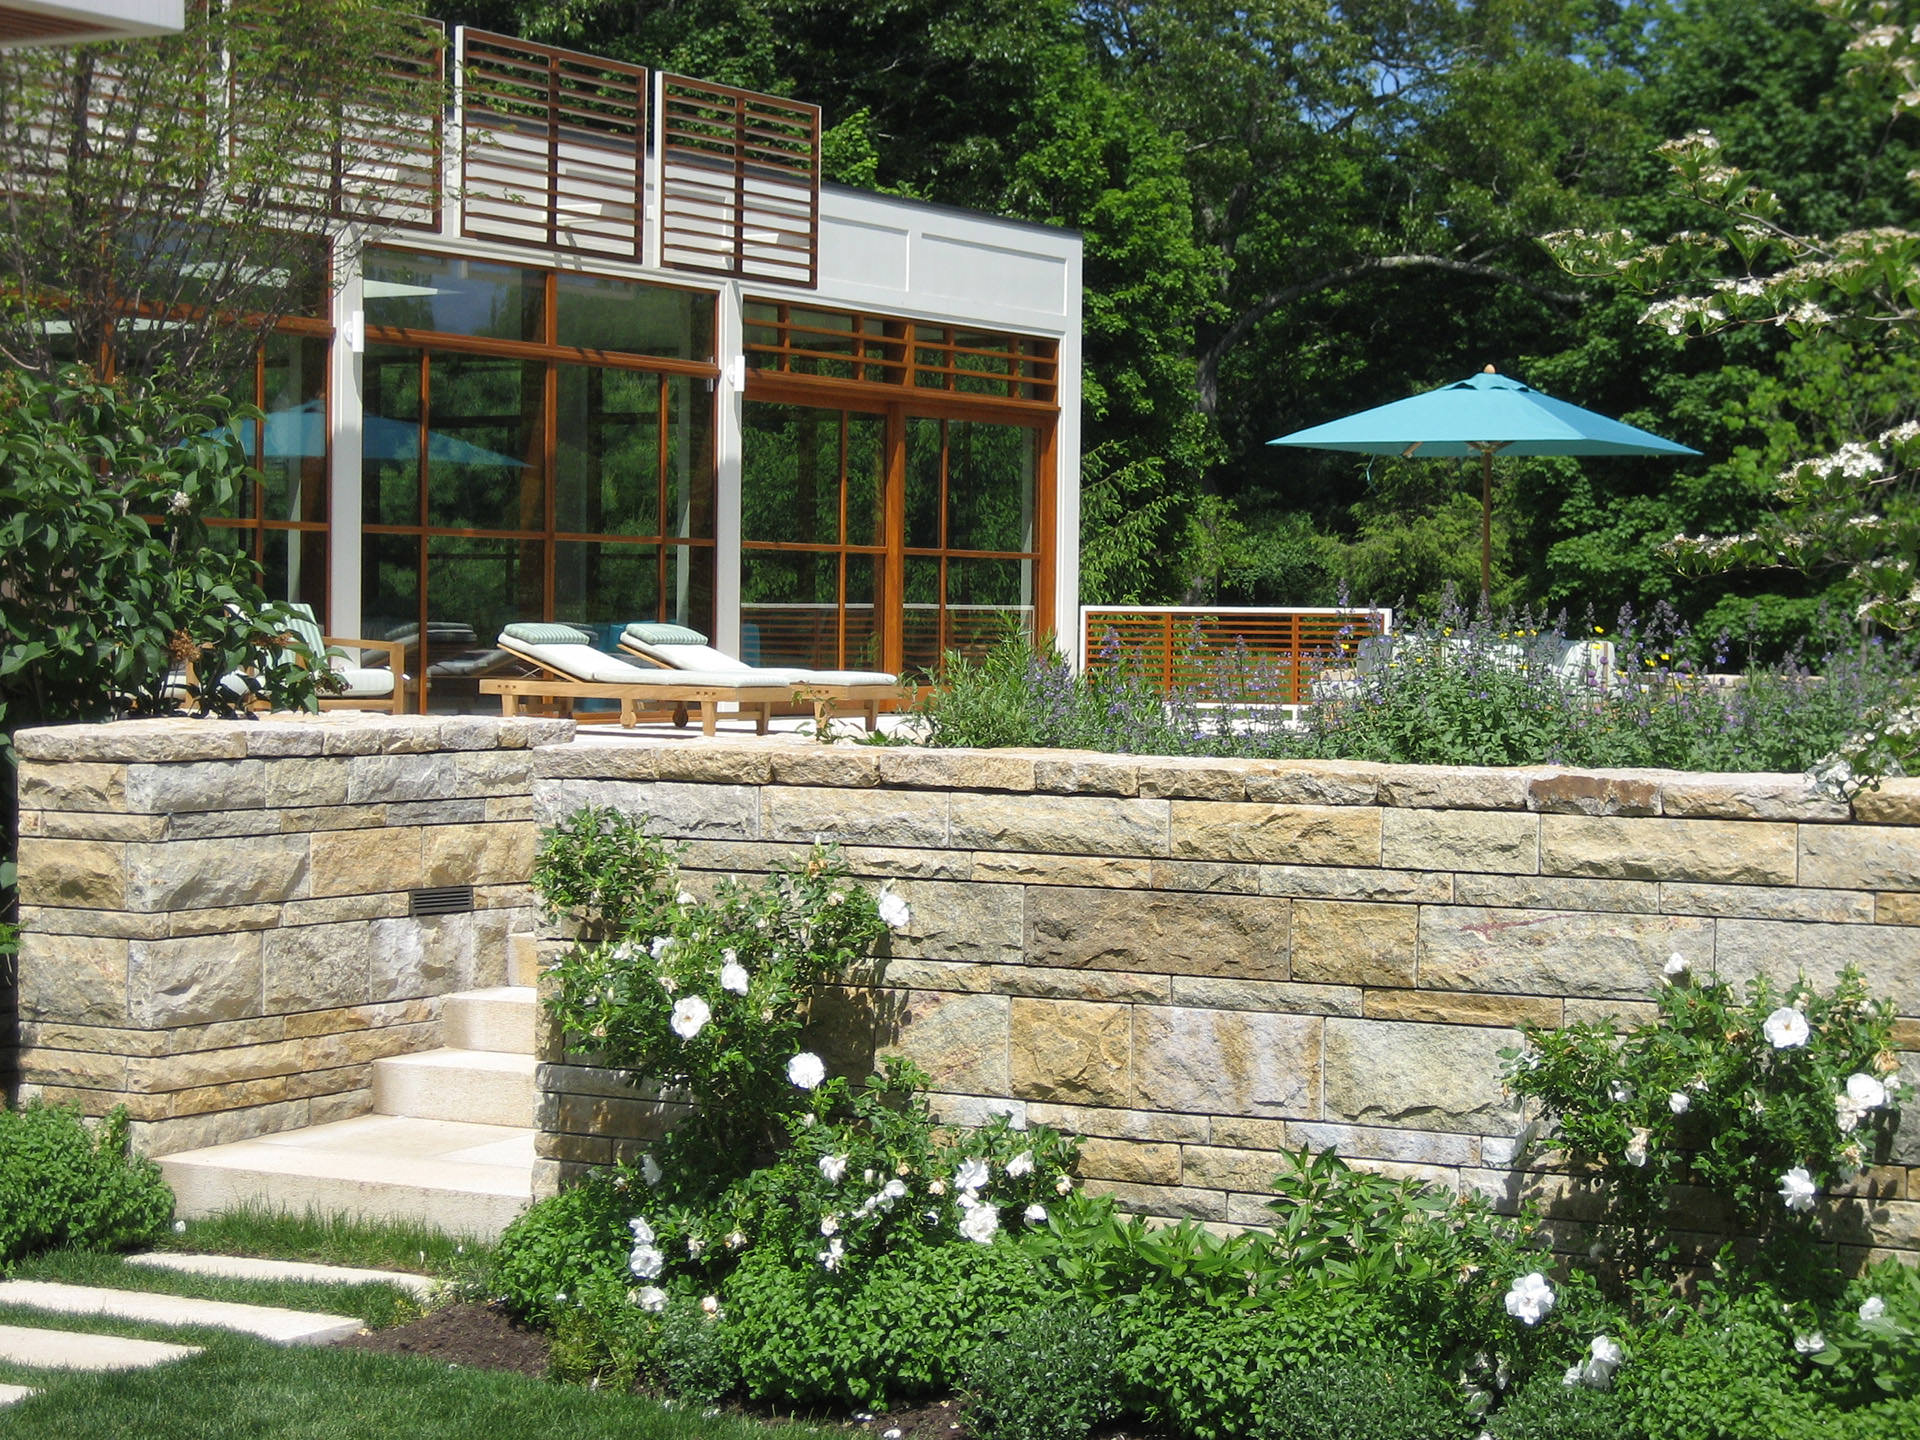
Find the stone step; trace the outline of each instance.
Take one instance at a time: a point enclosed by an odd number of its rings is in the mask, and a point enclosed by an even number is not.
[[[159,1158],[163,1175],[176,1194],[178,1214],[190,1218],[206,1217],[249,1204],[299,1215],[311,1212],[382,1222],[421,1223],[447,1234],[493,1240],[531,1201],[535,1132],[526,1124],[516,1127],[381,1115],[365,1116]]]
[[[26,1280],[0,1281],[0,1305],[12,1305],[63,1315],[107,1316],[120,1319],[175,1326],[202,1326],[244,1333],[280,1345],[327,1344],[357,1333],[364,1327],[359,1318],[164,1294]]]
[[[0,1362],[36,1369],[98,1371],[139,1369],[199,1354],[199,1348],[109,1335],[86,1334],[54,1329],[0,1325]]]
[[[8,1384],[0,1384],[0,1409],[31,1397],[38,1392],[30,1387]]]
[[[443,998],[443,1032],[447,1045],[452,1048],[531,1055],[535,1052],[535,1031],[538,1012],[535,989],[527,986],[507,986],[449,994]]]
[[[537,987],[539,975],[539,955],[537,938],[531,934],[517,933],[508,937],[507,976],[509,986],[531,988]]]
[[[531,1127],[535,1104],[535,1059],[531,1053],[513,1054],[495,1051],[446,1048],[376,1060],[373,1067],[373,1106],[378,1114],[498,1126]]]
[[[129,1265],[208,1277],[340,1285],[385,1284],[425,1299],[442,1283],[432,1277],[411,1273],[223,1255],[206,1255],[175,1252],[149,1252],[123,1257]]]

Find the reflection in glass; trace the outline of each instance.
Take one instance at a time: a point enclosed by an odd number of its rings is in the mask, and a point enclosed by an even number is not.
[[[605,368],[562,366],[558,368],[556,442],[555,527],[559,532],[616,536],[652,536],[658,534],[660,376]]]
[[[410,525],[420,524],[419,468],[421,355],[417,350],[369,344],[363,358],[362,511],[365,524]]]
[[[430,359],[429,382],[427,524],[436,527],[475,530],[543,530],[546,526],[542,465],[544,365],[512,359],[435,353]]]
[[[678,538],[710,537],[714,534],[715,472],[713,440],[714,424],[714,398],[707,382],[679,376],[666,378],[665,397],[668,442],[663,479],[667,522],[665,534]]]
[[[833,551],[783,551],[747,550],[742,555],[742,659],[756,665],[838,668],[840,555]]]
[[[561,274],[556,278],[557,344],[707,362],[713,359],[715,298],[710,294],[641,284],[596,276]]]
[[[1030,635],[1033,618],[1033,560],[948,559],[946,567],[946,606],[943,647],[975,657],[991,648],[1012,629]]]
[[[440,712],[472,712],[497,710],[498,700],[478,694],[478,680],[508,668],[507,658],[494,651],[493,640],[507,623],[539,619],[544,612],[544,543],[511,537],[427,536],[428,561],[426,659],[430,709]]]
[[[324,530],[294,529],[269,527],[263,530],[261,540],[262,585],[269,596],[308,604],[316,616],[325,616],[328,563],[328,537]]]
[[[907,437],[905,543],[909,548],[939,548],[942,544],[940,485],[945,459],[945,422],[921,418],[907,420]]]
[[[555,544],[554,613],[560,622],[612,627],[603,646],[611,651],[626,623],[659,618],[660,547],[650,544],[613,543],[599,544],[564,541]]]
[[[905,606],[902,621],[903,660],[905,671],[932,675],[937,669],[942,650],[940,593],[941,589],[941,562],[937,559],[908,556],[905,562],[904,581]]]
[[[262,514],[269,520],[323,522],[326,518],[327,474],[327,418],[325,401],[328,343],[324,338],[274,335],[263,346],[261,409],[265,410],[264,441],[255,463],[264,475]]]
[[[968,421],[948,421],[947,524],[946,545],[948,549],[982,551],[1030,551],[1033,547],[1033,524],[1036,433],[1025,428]]]
[[[365,324],[518,341],[541,341],[544,337],[544,272],[482,261],[423,255],[370,246],[363,256],[363,296]]]
[[[841,411],[750,402],[743,410],[742,524],[745,539],[776,542],[834,544],[839,540]]]

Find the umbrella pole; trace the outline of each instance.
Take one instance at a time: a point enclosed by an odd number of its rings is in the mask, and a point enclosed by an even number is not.
[[[1482,608],[1490,612],[1490,537],[1492,450],[1485,448],[1482,452],[1483,464],[1483,507],[1481,533],[1481,594]]]

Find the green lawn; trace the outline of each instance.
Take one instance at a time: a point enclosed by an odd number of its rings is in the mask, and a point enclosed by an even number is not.
[[[768,1440],[768,1426],[509,1374],[454,1369],[433,1361],[324,1348],[284,1348],[229,1336],[200,1339],[206,1353],[168,1366],[127,1374],[8,1377],[44,1387],[42,1395],[0,1412],[0,1432],[10,1440],[72,1440],[85,1436],[123,1436],[151,1440],[475,1440],[758,1440]],[[812,1440],[830,1433],[808,1427],[780,1427],[782,1440]]]
[[[383,1328],[418,1318],[424,1308],[411,1293],[385,1284],[337,1285],[208,1277],[129,1264],[121,1257],[94,1252],[55,1251],[17,1262],[8,1273],[10,1278],[48,1281],[129,1291],[141,1291],[357,1317],[369,1328]]]
[[[474,1274],[484,1264],[491,1247],[477,1242],[458,1240],[424,1226],[359,1223],[310,1212],[303,1215],[259,1208],[240,1208],[211,1218],[186,1221],[182,1232],[164,1234],[155,1247],[194,1253],[226,1254],[411,1272],[453,1278]]]

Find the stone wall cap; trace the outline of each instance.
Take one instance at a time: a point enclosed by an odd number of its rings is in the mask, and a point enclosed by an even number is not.
[[[172,716],[26,728],[17,733],[16,744],[22,760],[55,762],[170,763],[228,759],[419,753],[447,750],[521,749],[563,741],[573,735],[574,721],[477,716],[396,715],[381,712],[342,710],[322,712],[275,712],[237,720]]]

